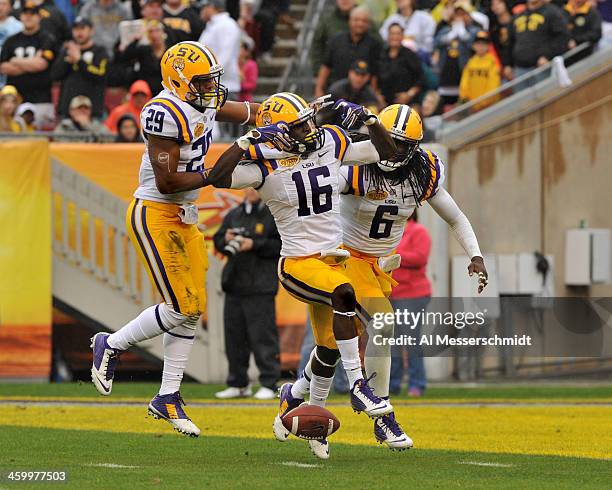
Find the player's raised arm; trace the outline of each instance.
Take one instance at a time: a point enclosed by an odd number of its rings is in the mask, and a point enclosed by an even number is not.
[[[262,175],[257,166],[247,166],[237,167],[238,163],[244,159],[246,151],[253,145],[268,142],[280,150],[289,149],[292,143],[288,137],[288,127],[283,123],[278,123],[251,130],[241,137],[222,154],[212,169],[207,172],[206,179],[206,184],[219,188],[235,188],[258,187],[261,183]]]
[[[149,158],[154,172],[156,184],[160,193],[165,194],[171,194],[200,188],[206,184],[203,172],[177,172],[180,153],[180,145],[176,140],[148,135],[148,148]]]
[[[359,164],[373,163],[382,160],[390,159],[396,154],[397,150],[395,143],[383,125],[381,125],[376,115],[363,106],[340,99],[334,104],[333,109],[339,113],[342,121],[340,125],[345,128],[353,127],[357,123],[361,123],[365,125],[368,130],[370,138],[369,142],[354,143],[350,145],[353,149],[349,148],[344,161],[350,161]]]
[[[481,293],[488,282],[488,275],[480,249],[477,238],[468,219],[451,196],[444,188],[440,188],[436,194],[427,201],[441,218],[445,220],[453,231],[458,241],[461,245],[466,253],[471,258],[471,262],[467,269],[470,276],[477,272],[479,281],[478,292]]]
[[[228,101],[217,112],[216,120],[222,122],[230,122],[245,125],[255,125],[255,117],[260,105],[259,103],[248,102],[246,101],[242,102]]]

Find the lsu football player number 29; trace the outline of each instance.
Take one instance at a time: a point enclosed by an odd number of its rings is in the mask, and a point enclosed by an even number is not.
[[[227,90],[221,83],[223,68],[209,48],[196,42],[181,42],[169,48],[161,58],[162,91],[144,106],[141,113],[141,126],[145,144],[139,175],[139,184],[126,216],[127,230],[140,258],[163,301],[146,309],[137,317],[112,334],[98,333],[92,338],[93,362],[91,373],[95,387],[103,395],[110,395],[117,361],[120,355],[131,346],[160,335],[164,335],[164,366],[160,390],[147,407],[150,415],[168,421],[178,432],[197,437],[201,432],[185,413],[179,388],[195,336],[196,323],[206,307],[205,282],[207,259],[203,237],[197,226],[199,214],[194,203],[201,187],[215,180],[215,170],[206,170],[206,156],[212,142],[212,129],[216,120],[252,125],[259,105],[227,101]]]

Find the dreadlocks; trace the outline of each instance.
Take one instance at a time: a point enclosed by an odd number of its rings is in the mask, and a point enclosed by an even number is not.
[[[393,186],[402,185],[402,191],[404,187],[410,188],[411,194],[414,198],[417,206],[420,206],[421,202],[425,196],[432,180],[432,173],[434,169],[434,165],[429,159],[425,153],[421,151],[416,151],[412,156],[408,163],[391,172],[383,172],[376,163],[369,164],[364,167],[365,175],[368,181],[368,189],[383,190],[389,190]]]

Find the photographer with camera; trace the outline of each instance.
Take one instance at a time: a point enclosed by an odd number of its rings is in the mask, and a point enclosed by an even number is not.
[[[217,398],[251,397],[252,392],[247,374],[250,354],[254,354],[255,361],[260,373],[260,388],[254,396],[258,399],[272,399],[276,397],[276,384],[280,376],[280,353],[278,333],[275,320],[275,296],[278,290],[277,265],[281,247],[281,240],[271,213],[261,200],[256,190],[250,188],[245,191],[245,201],[227,214],[221,226],[213,238],[216,250],[228,257],[222,275],[222,288],[225,293],[224,316],[225,350],[229,365],[228,388],[215,394]]]

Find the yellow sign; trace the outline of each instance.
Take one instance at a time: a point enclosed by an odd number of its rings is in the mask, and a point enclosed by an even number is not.
[[[51,197],[50,164],[47,141],[8,141],[0,143],[2,162],[0,166],[0,295],[0,377],[27,378],[48,378],[50,372],[52,300],[51,287]]]

